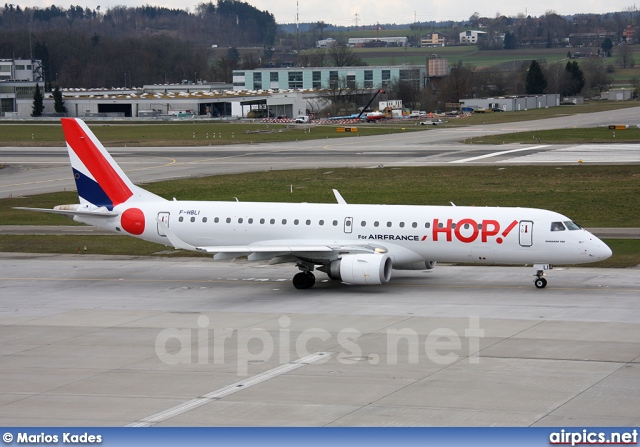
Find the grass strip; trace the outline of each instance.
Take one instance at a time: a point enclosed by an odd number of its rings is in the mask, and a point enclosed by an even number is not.
[[[106,147],[138,147],[209,146],[235,144],[270,143],[340,138],[356,138],[360,136],[382,135],[405,132],[424,131],[424,127],[420,126],[397,124],[381,126],[371,124],[351,125],[347,127],[357,127],[357,132],[338,132],[337,128],[345,125],[323,126],[289,125],[264,123],[259,124],[212,122],[199,123],[185,122],[178,123],[134,124],[88,124],[92,131]],[[61,126],[57,123],[49,124],[7,124],[0,127],[0,146],[26,146],[30,147],[47,146],[64,146],[64,138]]]
[[[519,143],[530,144],[535,144],[539,143],[548,144],[561,144],[618,143],[640,143],[640,129],[636,127],[622,130],[613,130],[606,127],[599,127],[597,128],[582,128],[560,129],[536,131],[518,132],[503,134],[482,136],[464,140],[465,143],[474,144],[490,144],[494,145]]]
[[[270,171],[166,181],[144,185],[146,189],[168,199],[189,200],[232,201],[237,197],[241,201],[335,203],[332,188],[338,189],[348,203],[435,205],[481,206],[528,207],[554,210],[567,216],[586,227],[640,227],[640,165],[612,166],[577,165],[573,166],[451,166],[368,169],[354,168],[279,171]],[[67,225],[72,221],[60,216],[14,210],[15,206],[51,208],[55,205],[77,203],[78,199],[74,192],[0,199],[0,225]]]

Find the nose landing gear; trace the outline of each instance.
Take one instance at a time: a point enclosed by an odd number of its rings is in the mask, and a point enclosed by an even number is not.
[[[534,275],[536,278],[534,282],[535,287],[539,289],[545,288],[547,285],[547,281],[544,277],[544,271],[549,269],[552,267],[548,264],[534,264],[534,269],[536,269],[536,274]]]
[[[542,277],[538,277],[534,282],[535,286],[540,289],[543,288],[545,288],[547,284],[547,280],[546,279]]]

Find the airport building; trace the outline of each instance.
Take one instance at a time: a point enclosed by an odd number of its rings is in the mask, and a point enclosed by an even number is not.
[[[11,114],[17,112],[19,100],[28,99],[32,101],[35,91],[36,84],[39,83],[41,88],[44,87],[44,76],[42,68],[42,64],[40,60],[11,59],[0,59],[0,116],[4,116],[7,113]]]
[[[6,81],[10,80],[19,81],[34,81],[43,82],[44,78],[42,63],[40,60],[17,59],[0,59],[0,81]]]
[[[68,111],[66,116],[92,118],[148,118],[161,119],[184,118],[225,118],[230,119],[284,116],[291,118],[309,111],[317,111],[323,104],[319,104],[316,92],[288,91],[269,91],[255,92],[226,90],[212,90],[209,85],[192,84],[188,86],[176,83],[176,85],[146,86],[140,89],[62,89],[63,100]],[[6,118],[19,119],[30,118],[32,111],[35,82],[33,86],[21,86],[12,103],[12,108],[1,113]],[[48,92],[44,94],[44,116],[56,116],[52,94]],[[0,82],[0,90],[3,84],[16,84],[15,81]]]
[[[411,82],[416,88],[422,88],[428,80],[427,67],[432,72],[429,76],[444,76],[449,68],[432,65],[438,60],[431,60],[425,65],[377,66],[371,67],[319,67],[275,69],[238,70],[233,72],[233,85],[215,83],[146,85],[142,88],[116,89],[62,89],[63,98],[68,111],[67,115],[77,117],[159,118],[168,117],[250,118],[282,117],[293,118],[301,114],[317,112],[327,105],[319,90],[335,87],[345,88],[370,89],[386,88],[395,80]],[[0,81],[0,96],[3,100],[1,117],[18,119],[31,116],[36,81]],[[44,93],[45,116],[55,116],[52,93]]]
[[[607,99],[611,101],[623,101],[633,99],[633,94],[634,88],[613,88],[606,92],[601,95],[602,98]]]
[[[350,67],[304,67],[269,69],[261,68],[253,70],[233,70],[233,89],[238,91],[247,90],[251,91],[270,90],[317,90],[344,86],[352,88],[386,88],[395,80],[402,80],[410,82],[417,88],[422,88],[425,84],[427,65],[402,65],[398,66],[372,66]]]
[[[560,106],[561,102],[561,98],[559,94],[544,94],[533,96],[521,96],[489,98],[481,98],[461,99],[460,102],[463,108],[470,108],[476,110],[488,110],[499,109],[503,111],[518,111],[539,108],[544,108]]]

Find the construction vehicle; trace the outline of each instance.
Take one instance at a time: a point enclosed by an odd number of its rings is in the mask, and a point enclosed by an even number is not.
[[[357,116],[356,119],[361,119],[363,115],[368,108],[378,95],[379,94],[385,92],[381,89],[380,89],[376,91],[376,92],[367,104]],[[377,118],[377,116],[372,116],[372,120],[376,120],[381,118]],[[367,121],[370,121],[368,116],[372,114],[368,114],[367,116],[366,114]]]

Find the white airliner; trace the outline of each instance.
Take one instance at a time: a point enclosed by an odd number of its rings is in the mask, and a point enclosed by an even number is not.
[[[612,253],[609,247],[596,237],[563,215],[542,209],[493,207],[374,205],[347,204],[335,189],[337,204],[223,202],[166,200],[133,184],[82,120],[63,117],[62,124],[79,196],[79,204],[57,206],[53,209],[21,208],[70,216],[76,221],[115,232],[183,249],[213,254],[213,260],[227,260],[245,256],[251,261],[295,264],[301,272],[292,277],[294,287],[305,290],[315,284],[314,269],[325,272],[331,279],[358,285],[374,285],[388,283],[392,270],[431,270],[437,261],[485,264],[526,264],[535,266],[535,287],[544,288],[547,282],[543,275],[551,264],[580,264],[608,259]]]

